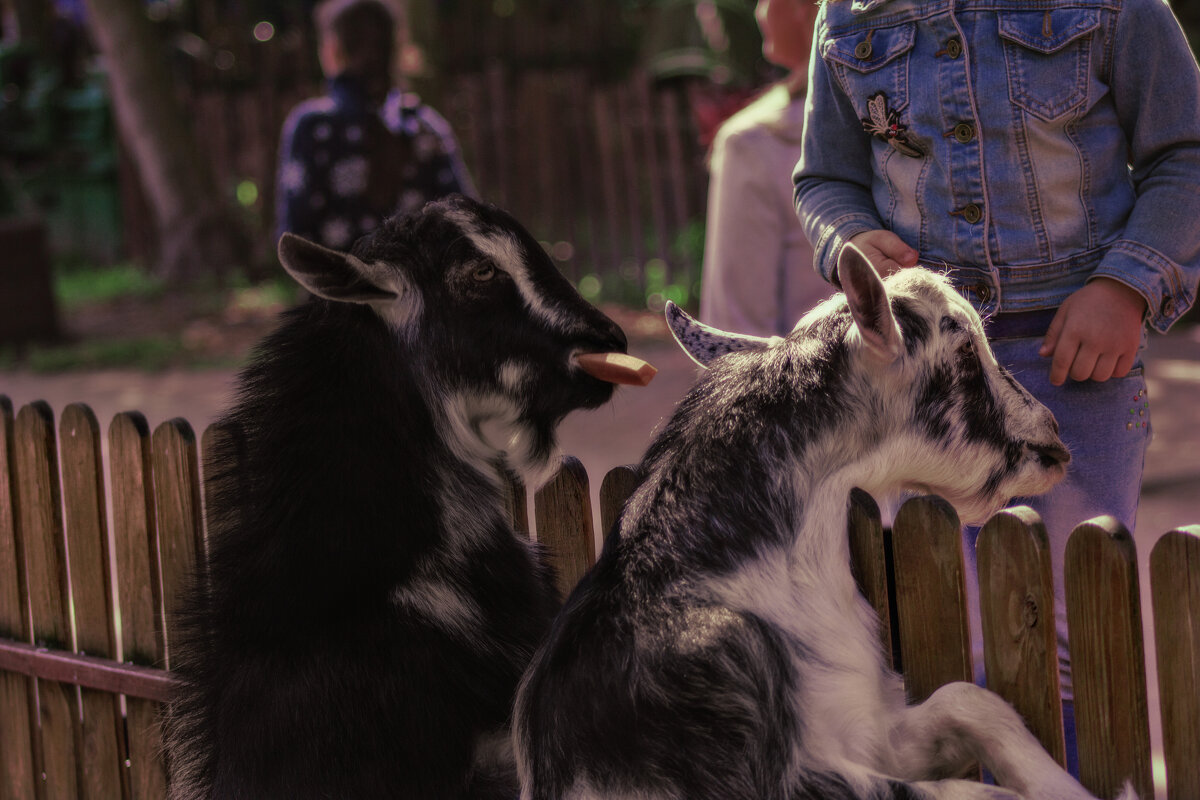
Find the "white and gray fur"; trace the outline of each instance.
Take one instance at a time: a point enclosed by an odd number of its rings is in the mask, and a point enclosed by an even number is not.
[[[855,486],[879,496],[904,488],[943,495],[969,520],[982,521],[1012,497],[1046,491],[1063,476],[1068,458],[1051,415],[994,360],[976,313],[943,278],[923,269],[904,270],[883,282],[860,252],[847,247],[838,269],[845,291],[814,309],[784,338],[730,340],[668,308],[677,338],[708,368],[651,445],[641,465],[642,481],[609,534],[599,561],[570,596],[518,693],[514,737],[524,800],[839,800],[875,798],[1012,798],[1080,800],[1091,796],[1049,757],[1010,706],[993,693],[967,683],[948,684],[920,705],[907,706],[900,679],[884,665],[875,613],[858,593],[851,573],[847,532],[848,495]],[[954,778],[978,758],[999,781],[1000,787]]]
[[[181,687],[169,708],[166,733],[173,800],[208,798],[378,798],[511,800],[517,789],[508,729],[515,689],[558,604],[553,583],[537,547],[511,530],[496,467],[500,460],[536,473],[550,462],[556,425],[569,411],[609,400],[613,387],[581,372],[572,359],[579,351],[625,351],[625,336],[615,324],[579,296],[532,237],[509,214],[471,200],[454,198],[428,205],[417,215],[389,220],[346,254],[286,234],[280,242],[281,263],[314,297],[287,314],[240,377],[237,402],[224,420],[236,434],[206,462],[213,468],[209,565],[186,600],[171,653]]]

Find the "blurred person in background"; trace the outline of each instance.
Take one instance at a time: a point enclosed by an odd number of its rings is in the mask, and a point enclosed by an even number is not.
[[[794,212],[790,173],[799,159],[809,59],[818,4],[813,0],[757,0],[756,19],[763,37],[764,58],[787,71],[786,77],[763,92],[757,99],[724,122],[715,137],[711,155],[705,246],[701,291],[700,320],[726,330],[765,336],[786,334],[807,310],[834,291],[813,269],[813,251]]]
[[[289,114],[283,126],[277,177],[277,235],[289,231],[334,249],[345,250],[389,215],[417,210],[427,202],[455,192],[478,197],[449,124],[438,112],[392,82],[397,52],[407,33],[403,5],[376,0],[325,0],[314,9],[320,65],[327,80],[327,94],[301,102]]]

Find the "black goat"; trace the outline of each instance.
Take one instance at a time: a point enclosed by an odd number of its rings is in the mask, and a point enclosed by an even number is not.
[[[579,296],[531,236],[508,213],[465,199],[452,197],[407,218],[391,219],[345,255],[285,234],[278,249],[285,268],[315,296],[286,315],[241,375],[238,399],[224,421],[243,435],[209,457],[215,473],[208,561],[177,620],[182,643],[171,655],[183,686],[169,707],[166,726],[172,798],[406,798],[512,798],[517,790],[508,731],[515,686],[558,607],[553,585],[536,546],[514,534],[504,510],[496,463],[504,456],[517,468],[544,468],[553,449],[556,424],[573,409],[596,407],[610,398],[613,386],[582,372],[576,354],[625,350],[626,340],[618,326]]]

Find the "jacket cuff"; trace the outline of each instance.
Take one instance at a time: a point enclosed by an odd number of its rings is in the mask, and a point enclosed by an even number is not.
[[[881,222],[870,214],[852,213],[839,218],[826,227],[814,249],[817,254],[817,268],[823,278],[838,288],[842,288],[837,275],[837,266],[842,250],[851,238],[861,233],[882,228]]]
[[[1195,300],[1196,286],[1187,282],[1183,269],[1161,253],[1143,244],[1128,240],[1121,240],[1113,244],[1089,279],[1099,277],[1105,277],[1123,283],[1141,294],[1147,300],[1147,321],[1154,330],[1164,334],[1174,322],[1186,313]]]

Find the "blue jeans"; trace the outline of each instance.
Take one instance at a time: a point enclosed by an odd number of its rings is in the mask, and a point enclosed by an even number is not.
[[[1028,391],[1052,411],[1060,427],[1060,435],[1072,454],[1066,479],[1045,496],[1014,498],[1009,505],[1028,505],[1038,512],[1045,525],[1049,541],[1055,592],[1055,608],[1061,687],[1065,707],[1064,720],[1068,762],[1075,763],[1075,734],[1063,573],[1065,550],[1069,535],[1077,524],[1104,513],[1119,519],[1132,534],[1134,528],[1146,450],[1151,432],[1149,404],[1140,356],[1127,376],[1102,382],[1068,380],[1062,387],[1049,384],[1049,360],[1037,355],[1043,336],[1022,338],[997,339],[990,342],[998,359]],[[975,546],[979,528],[965,529],[968,597],[977,680],[982,683],[983,664]]]

